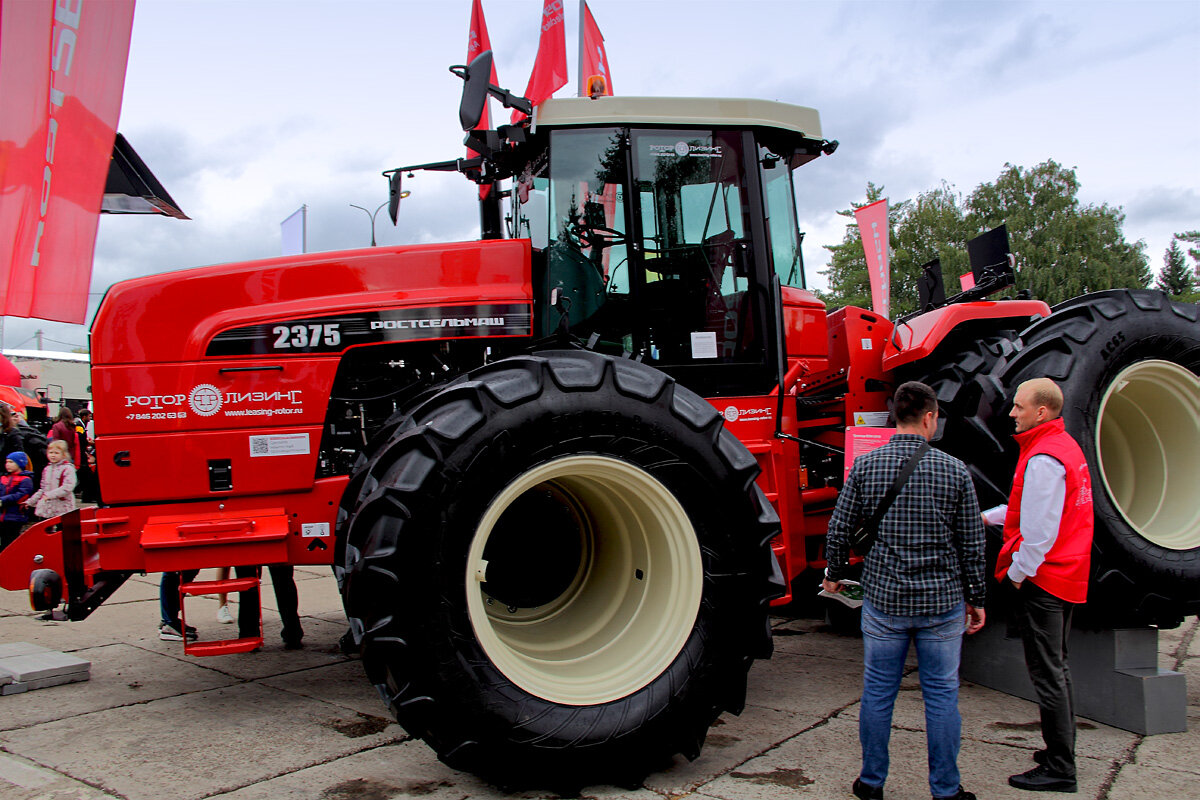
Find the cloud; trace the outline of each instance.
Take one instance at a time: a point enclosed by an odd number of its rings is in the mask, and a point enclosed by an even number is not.
[[[1200,223],[1200,192],[1192,188],[1166,187],[1151,187],[1137,194],[1124,208],[1127,223],[1134,224],[1152,223],[1169,225],[1179,232],[1196,228]]]
[[[796,174],[797,204],[810,277],[828,260],[823,246],[841,241],[847,220],[835,212],[863,199],[868,180],[882,186],[894,202],[949,182],[965,193],[998,175],[1005,161],[1030,166],[1050,158],[1078,167],[1083,201],[1123,206],[1127,238],[1145,239],[1152,262],[1174,231],[1200,227],[1193,176],[1200,173],[1194,76],[1199,19],[1188,3],[792,2],[611,2],[592,10],[605,34],[616,91],[628,95],[759,97],[818,108],[826,136],[842,142],[837,154],[808,163]],[[113,280],[200,265],[276,256],[280,221],[306,203],[311,250],[367,246],[370,220],[350,203],[373,209],[387,198],[381,169],[462,155],[457,118],[459,83],[445,69],[464,58],[469,7],[391,2],[201,3],[144,1],[138,5],[120,129],[193,221],[129,217],[102,218],[93,281],[94,303]],[[468,239],[479,234],[473,187],[458,175],[424,173],[412,180],[397,228],[379,212],[375,236],[381,245]],[[537,45],[537,5],[487,2],[486,9],[501,85],[523,91]],[[8,319],[5,345],[38,329],[68,331],[54,337],[83,343],[83,328]],[[567,29],[573,32],[577,5],[567,3]],[[574,71],[574,42],[567,43]]]

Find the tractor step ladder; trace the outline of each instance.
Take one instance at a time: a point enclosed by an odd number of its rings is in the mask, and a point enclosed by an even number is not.
[[[261,591],[259,591],[258,634],[254,636],[229,639],[188,642],[185,632],[184,639],[184,651],[186,655],[201,656],[211,656],[249,652],[261,647],[263,642],[262,629]],[[251,590],[260,590],[260,577],[245,577],[211,581],[196,581],[180,584],[180,607],[183,630],[187,630],[185,604],[186,596],[241,592]],[[242,598],[239,603],[246,601]]]

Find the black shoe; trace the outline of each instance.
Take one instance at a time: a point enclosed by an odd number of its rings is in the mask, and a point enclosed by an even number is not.
[[[973,793],[967,791],[960,785],[956,793],[953,795],[942,797],[936,796],[932,796],[932,800],[977,800],[976,795]]]
[[[873,786],[865,783],[860,779],[855,779],[852,787],[852,791],[855,796],[861,800],[883,800],[883,786]]]
[[[1028,791],[1044,791],[1073,793],[1077,791],[1077,783],[1074,777],[1065,776],[1055,772],[1044,766],[1039,766],[1024,773],[1009,777],[1008,782],[1013,787]]]
[[[1032,757],[1036,764],[1044,766],[1048,766],[1048,752],[1045,748],[1034,752]]]
[[[303,648],[302,640],[297,638],[298,639],[284,639],[284,649],[289,650],[297,650]]]

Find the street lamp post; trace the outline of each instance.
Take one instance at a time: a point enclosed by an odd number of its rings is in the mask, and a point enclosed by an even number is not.
[[[352,207],[362,210],[367,213],[371,221],[371,246],[376,247],[375,228],[375,219],[378,212],[388,205],[387,200],[377,208],[373,212],[364,207],[353,204],[348,204]]]

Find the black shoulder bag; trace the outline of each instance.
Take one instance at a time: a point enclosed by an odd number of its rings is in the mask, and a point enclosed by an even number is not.
[[[930,448],[929,442],[923,442],[901,470],[869,519],[850,535],[849,542],[852,549],[861,556],[865,557],[875,543],[878,526],[903,487],[916,469],[918,463]]]

